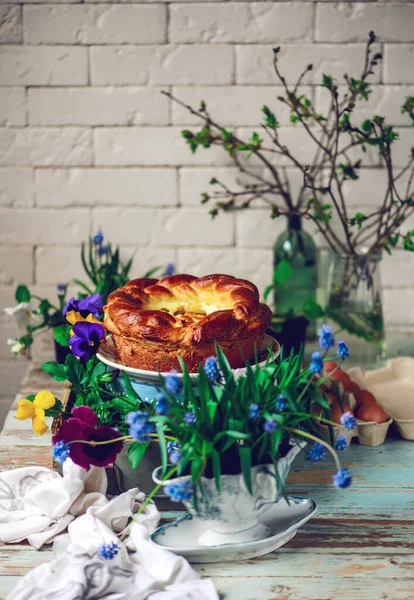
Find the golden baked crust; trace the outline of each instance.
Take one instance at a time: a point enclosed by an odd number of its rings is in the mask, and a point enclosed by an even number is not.
[[[219,342],[232,367],[244,366],[246,360],[254,358],[254,347],[259,345],[272,317],[271,309],[259,301],[259,294],[255,285],[245,280],[226,275],[216,274],[199,278],[183,274],[164,278],[159,280],[146,278],[133,280],[111,294],[104,309],[104,327],[111,333],[122,361],[125,365],[148,370],[168,371],[180,367],[176,356],[181,356],[190,371],[196,371],[199,363],[215,353],[214,342]]]

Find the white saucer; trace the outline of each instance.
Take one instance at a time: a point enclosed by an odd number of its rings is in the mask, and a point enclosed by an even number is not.
[[[317,504],[310,499],[289,496],[289,505],[283,498],[274,504],[270,505],[268,510],[260,516],[260,522],[270,528],[270,536],[264,539],[240,544],[230,544],[208,547],[198,545],[196,541],[208,526],[207,522],[194,518],[188,513],[173,522],[161,526],[151,536],[152,541],[166,549],[184,557],[189,561],[195,563],[213,563],[243,560],[261,556],[274,551],[288,542],[296,533],[300,526],[307,522],[317,511]]]
[[[159,376],[165,377],[171,374],[170,372],[162,372],[152,371],[134,368],[123,365],[120,359],[111,337],[107,337],[106,340],[101,343],[97,357],[99,360],[110,367],[124,371],[129,375],[137,379],[150,382],[159,382]],[[272,349],[271,361],[275,360],[279,354],[280,350],[279,343],[272,337],[266,334],[263,339],[259,352],[259,357],[264,359],[257,365],[261,367],[266,365],[268,349]],[[236,375],[245,375],[246,368],[232,369]],[[190,376],[195,379],[198,377],[198,373],[191,373]],[[182,377],[182,373],[177,373],[177,377]]]

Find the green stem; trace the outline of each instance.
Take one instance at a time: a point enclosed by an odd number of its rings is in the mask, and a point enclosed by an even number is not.
[[[101,387],[102,386],[97,386],[98,391],[109,395],[115,398],[121,399],[123,401],[127,403],[132,407],[136,408],[137,404],[128,399],[126,396],[119,396],[111,391]]]
[[[338,472],[341,468],[340,462],[336,453],[332,447],[326,442],[321,439],[314,436],[313,435],[295,428],[290,428],[286,427],[285,430],[292,432],[301,437],[309,439],[313,441],[321,444],[330,452],[334,459]]]
[[[154,495],[158,492],[166,481],[177,471],[177,467],[175,466],[167,473],[160,483],[156,485],[146,498],[135,515],[132,515],[132,521],[121,534],[119,538],[121,542],[126,536],[128,531],[132,525],[135,520],[136,522],[136,517],[144,511],[146,507],[152,499]]]
[[[40,301],[41,302],[45,299],[36,295],[32,294],[31,297]],[[59,308],[50,303],[50,307],[59,312]]]
[[[331,378],[334,373],[339,369],[341,364],[342,364],[343,360],[341,360],[337,365],[333,371],[329,373],[330,374],[318,380],[317,384],[318,386],[322,383]]]
[[[104,445],[120,441],[130,441],[134,439],[130,436],[123,436],[121,437],[108,440],[100,441],[77,440],[70,441],[69,444],[80,443],[82,443],[93,446]]]
[[[298,404],[309,387],[311,385],[312,381],[312,377],[310,377],[306,385],[299,396],[296,402]],[[326,350],[323,355],[322,358],[322,362],[325,358],[328,350]],[[337,368],[340,366],[338,365],[336,368]]]
[[[338,426],[338,424],[333,422],[329,420],[324,418],[325,417],[320,417],[316,415],[311,415],[311,418],[321,422],[329,424],[333,426]],[[309,416],[309,414],[305,413],[296,413],[295,417],[296,416],[310,417]]]
[[[69,444],[82,443],[90,445],[94,447],[98,445],[105,445],[116,442],[121,441],[138,441],[130,435],[126,435],[121,437],[107,440],[99,441],[77,440],[70,441]],[[165,438],[171,440],[175,440],[175,438],[171,436],[166,435]],[[157,438],[157,433],[153,433],[149,436]]]

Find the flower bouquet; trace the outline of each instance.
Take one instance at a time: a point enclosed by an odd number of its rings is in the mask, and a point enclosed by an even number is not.
[[[328,451],[336,462],[332,481],[336,487],[345,488],[351,485],[351,473],[341,466],[336,451],[346,449],[345,435],[334,438],[329,402],[324,390],[323,361],[335,342],[332,330],[326,326],[320,330],[320,342],[324,353],[315,352],[309,365],[302,367],[303,351],[261,366],[247,364],[245,374],[241,376],[233,371],[217,343],[216,354],[199,366],[197,379],[191,377],[182,361],[182,376],[175,372],[159,378],[157,399],[149,403],[139,397],[123,371],[125,394],[116,396],[107,385],[120,375],[119,371],[109,370],[95,355],[106,333],[99,321],[90,315],[86,319],[74,311],[71,317],[76,317],[69,343],[72,351],[63,365],[51,362],[45,363],[42,368],[59,382],[69,381],[75,396],[74,407],[70,411],[46,391],[20,401],[16,415],[18,419],[32,418],[35,433],[41,434],[47,430],[43,417],[61,415],[62,423],[53,436],[52,454],[58,464],[69,458],[87,471],[91,465],[103,467],[113,464],[126,443],[131,467],[136,469],[151,444],[159,446],[160,466],[154,472],[155,487],[148,496],[147,502],[162,488],[173,502],[183,502],[193,516],[215,523],[203,543],[210,545],[222,544],[222,538],[244,542],[267,537],[259,517],[265,505],[288,499],[285,483],[292,461],[305,444],[311,444],[307,456],[311,462],[322,461]],[[340,341],[337,348],[338,365],[350,354],[344,342]],[[348,430],[357,425],[352,414],[345,412],[340,420]],[[329,427],[327,433],[320,428],[321,422]]]

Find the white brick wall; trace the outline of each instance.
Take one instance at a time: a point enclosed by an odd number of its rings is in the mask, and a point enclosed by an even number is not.
[[[29,283],[37,293],[53,299],[55,284],[83,274],[79,258],[79,242],[100,227],[112,242],[121,244],[124,258],[137,253],[132,275],[137,277],[150,267],[175,261],[179,270],[201,274],[219,270],[252,279],[263,289],[271,277],[271,247],[284,223],[270,220],[264,202],[249,211],[220,216],[213,222],[199,200],[214,175],[231,185],[243,179],[220,148],[192,154],[179,135],[182,128],[193,127],[197,120],[159,92],[167,89],[195,107],[204,99],[217,120],[245,135],[258,128],[262,104],[274,106],[282,127],[281,138],[307,161],[310,155],[307,137],[290,123],[288,110],[276,100],[282,89],[276,85],[272,62],[272,46],[283,45],[279,61],[289,83],[295,81],[304,66],[312,62],[315,68],[305,77],[306,93],[324,107],[324,92],[318,85],[324,72],[334,75],[340,81],[344,73],[356,74],[363,60],[364,41],[370,28],[381,38],[374,49],[384,53],[384,60],[373,79],[373,95],[357,116],[362,119],[373,114],[385,114],[399,129],[403,140],[396,152],[396,164],[403,164],[414,137],[399,109],[405,95],[414,95],[414,1],[382,0],[357,2],[198,0],[83,0],[0,0],[0,306],[12,305],[15,284]],[[384,259],[382,269],[387,326],[414,328],[414,257],[400,252],[397,257]],[[352,207],[375,206],[383,194],[384,176],[375,155],[369,156],[358,185],[349,184],[346,199]],[[0,314],[0,396],[13,395],[25,366],[24,361],[13,360],[5,343],[15,333],[12,325]],[[299,174],[289,171],[292,187],[296,190],[302,181]]]

